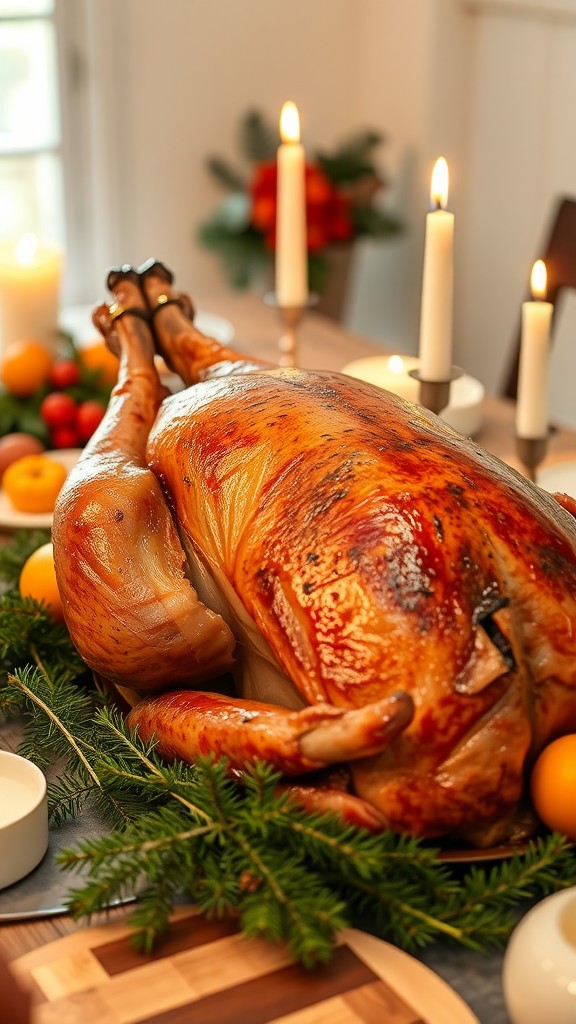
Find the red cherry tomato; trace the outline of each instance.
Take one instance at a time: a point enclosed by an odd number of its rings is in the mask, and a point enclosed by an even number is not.
[[[49,375],[50,384],[55,388],[62,389],[76,385],[80,379],[80,373],[78,365],[73,359],[67,358],[59,358],[52,366]]]
[[[105,409],[100,403],[93,400],[87,400],[78,407],[76,419],[76,428],[81,441],[85,442],[89,440],[97,428],[104,417]]]
[[[77,406],[71,396],[62,392],[52,392],[45,397],[40,406],[40,413],[45,423],[52,428],[59,428],[65,426],[73,426],[76,420]]]
[[[78,447],[80,443],[80,439],[76,429],[71,426],[62,426],[52,430],[50,437],[52,447],[56,449],[65,449]]]

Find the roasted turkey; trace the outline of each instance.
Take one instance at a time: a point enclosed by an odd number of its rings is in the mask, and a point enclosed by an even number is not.
[[[114,303],[97,308],[94,321],[120,356],[120,373],[104,421],[70,475],[56,507],[53,530],[57,575],[67,626],[80,653],[95,672],[141,698],[128,716],[144,738],[156,734],[160,753],[189,760],[213,750],[239,769],[256,756],[275,763],[307,804],[337,809],[363,825],[488,845],[506,837],[514,823],[533,758],[552,737],[576,730],[576,522],[567,508],[425,410],[342,374],[265,366],[199,334],[188,299],[173,291],[170,272],[154,261],[137,272],[126,267],[108,276]],[[183,379],[186,389],[168,397],[156,370],[155,352]],[[348,783],[333,782],[328,766],[345,766]]]

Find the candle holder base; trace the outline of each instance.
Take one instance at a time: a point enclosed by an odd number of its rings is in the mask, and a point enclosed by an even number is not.
[[[419,404],[437,415],[438,415],[448,406],[450,398],[450,391],[452,382],[462,376],[464,372],[461,368],[453,366],[450,371],[450,375],[447,380],[437,381],[432,381],[424,379],[419,368],[409,371],[409,375],[420,383]]]
[[[275,292],[267,292],[264,296],[264,304],[277,309],[285,329],[279,340],[279,366],[297,366],[298,340],[298,329],[306,310],[315,306],[318,301],[318,296],[314,294],[308,295],[307,300],[304,304],[296,306],[280,306]]]
[[[525,470],[526,477],[533,482],[536,482],[536,472],[539,466],[543,461],[547,453],[549,434],[539,438],[526,438],[515,435],[516,449],[517,454]]]

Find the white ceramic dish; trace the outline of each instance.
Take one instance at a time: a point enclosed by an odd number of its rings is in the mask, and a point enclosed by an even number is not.
[[[0,751],[0,889],[11,885],[28,875],[41,861],[48,847],[48,815],[45,777],[38,767],[26,759],[8,751]]]
[[[408,374],[419,367],[419,361],[416,357],[404,356],[386,356],[382,355],[357,359],[344,366],[342,372],[388,390],[413,402],[418,402],[419,383]],[[452,381],[449,406],[439,415],[454,429],[467,436],[475,436],[481,429],[485,394],[485,389],[480,381],[466,374]],[[394,359],[398,360],[401,368],[396,371],[391,371],[390,366]]]
[[[97,329],[93,326],[91,317],[94,305],[69,306],[62,311],[60,319],[62,329],[71,333],[79,347],[100,338]],[[194,322],[199,330],[224,344],[228,344],[233,340],[235,332],[232,323],[223,317],[204,310],[198,310],[195,315]]]
[[[27,528],[31,529],[42,528],[50,528],[52,524],[52,513],[40,513],[36,514],[20,512],[15,509],[2,488],[0,486],[0,528],[9,529],[18,529]],[[62,464],[69,471],[76,463],[83,449],[61,449],[44,453]]]
[[[537,473],[537,482],[540,487],[549,492],[554,492],[565,493],[572,497],[576,498],[576,460],[555,463],[546,466]]]
[[[234,340],[235,332],[232,322],[218,315],[202,310],[198,310],[195,315],[194,320],[195,326],[203,333],[215,339],[223,344],[229,344]]]
[[[511,936],[504,959],[503,974],[503,988],[512,1024],[573,1024],[576,1019],[576,888],[572,887],[555,893],[542,900],[524,916]]]

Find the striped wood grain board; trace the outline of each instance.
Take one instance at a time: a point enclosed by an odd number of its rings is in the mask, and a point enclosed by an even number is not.
[[[25,955],[11,965],[19,979],[33,991],[33,1024],[245,1024],[407,1024],[476,1024],[475,1016],[450,987],[418,961],[390,945],[353,929],[342,933],[331,963],[310,973],[293,964],[286,948],[241,936],[234,921],[207,921],[189,908],[182,908],[175,916],[170,933],[151,956],[135,953],[129,943],[129,930],[124,923],[84,929]]]

